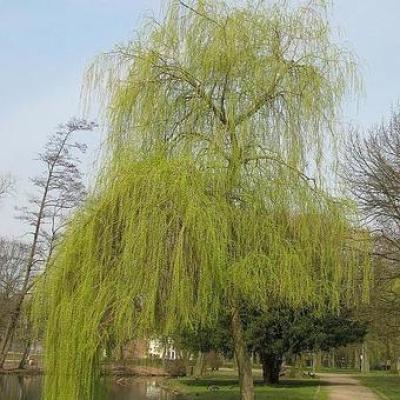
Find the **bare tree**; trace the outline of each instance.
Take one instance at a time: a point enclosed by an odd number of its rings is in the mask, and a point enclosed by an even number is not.
[[[358,204],[368,229],[373,234],[374,242],[373,251],[374,259],[374,287],[372,291],[369,305],[364,307],[360,315],[369,324],[369,335],[374,341],[389,349],[385,357],[392,360],[392,366],[398,368],[400,363],[400,344],[398,339],[400,331],[400,300],[398,295],[397,282],[400,272],[399,266],[400,256],[400,109],[392,111],[389,121],[373,128],[364,133],[354,132],[349,140],[345,154],[344,171],[344,176],[350,190]]]
[[[3,337],[7,329],[9,318],[15,307],[21,288],[29,249],[26,244],[16,240],[11,240],[4,238],[0,238],[0,339]]]
[[[12,304],[15,299],[16,294],[19,293],[22,284],[23,278],[24,267],[26,263],[27,251],[27,247],[24,243],[14,240],[9,240],[4,238],[0,238],[0,338],[5,328],[5,323]]]
[[[390,120],[370,130],[365,134],[353,133],[347,147],[344,166],[344,176],[351,192],[357,201],[366,223],[376,238],[375,254],[396,262],[400,260],[400,110],[392,112]]]
[[[51,135],[38,159],[43,167],[43,173],[39,176],[32,179],[33,184],[37,190],[30,202],[31,207],[22,209],[23,213],[22,218],[28,221],[32,229],[31,233],[32,237],[28,255],[26,261],[19,293],[9,319],[5,333],[0,344],[0,368],[3,368],[6,357],[22,308],[25,297],[33,285],[32,278],[35,272],[44,268],[56,245],[59,236],[71,211],[78,206],[85,196],[85,189],[79,167],[79,155],[86,151],[86,145],[74,140],[75,135],[80,131],[92,131],[96,124],[83,120],[73,119],[64,124],[59,126],[56,132]],[[24,364],[23,359],[20,364]]]

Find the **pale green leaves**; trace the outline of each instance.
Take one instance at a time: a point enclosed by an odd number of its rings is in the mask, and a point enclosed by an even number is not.
[[[352,56],[331,41],[325,10],[314,3],[298,8],[276,4],[268,7],[262,2],[235,7],[221,1],[198,0],[185,5],[172,1],[164,20],[151,26],[147,35],[99,59],[90,71],[87,88],[99,96],[109,133],[109,146],[95,193],[73,221],[42,287],[47,303],[47,357],[46,400],[74,400],[93,399],[93,378],[98,372],[98,353],[111,336],[122,343],[134,336],[157,332],[167,333],[192,324],[206,324],[217,317],[220,309],[245,301],[267,308],[271,301],[283,301],[294,306],[312,303],[324,307],[336,307],[344,292],[350,298],[355,290],[355,277],[365,260],[359,250],[348,248],[353,230],[346,221],[346,209],[323,190],[323,163],[326,149],[335,142],[334,123],[343,93],[356,82]],[[57,361],[56,352],[61,352],[65,358],[62,365]]]

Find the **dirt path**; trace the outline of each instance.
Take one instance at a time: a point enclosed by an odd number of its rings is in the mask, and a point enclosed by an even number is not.
[[[379,400],[379,397],[375,394],[369,389],[361,385],[359,381],[348,375],[342,374],[319,374],[321,380],[322,386],[329,394],[329,400]],[[323,384],[326,383],[326,386]]]

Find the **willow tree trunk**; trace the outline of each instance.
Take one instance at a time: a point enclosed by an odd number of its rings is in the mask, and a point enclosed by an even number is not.
[[[231,324],[234,344],[234,352],[238,368],[240,391],[240,400],[254,400],[254,388],[251,359],[246,346],[242,324],[240,317],[238,307],[233,308]]]
[[[194,370],[194,376],[195,378],[199,378],[203,375],[205,362],[205,353],[200,351],[199,352],[196,361],[196,362]]]

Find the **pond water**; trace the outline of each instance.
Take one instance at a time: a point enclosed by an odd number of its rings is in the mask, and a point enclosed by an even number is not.
[[[173,400],[174,396],[161,388],[157,380],[149,379],[123,379],[117,380],[111,380],[107,379],[103,383],[104,388],[106,388],[107,392],[106,400]],[[28,376],[0,375],[0,400],[41,400],[41,392],[42,378],[39,376]]]

